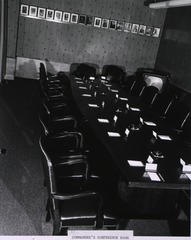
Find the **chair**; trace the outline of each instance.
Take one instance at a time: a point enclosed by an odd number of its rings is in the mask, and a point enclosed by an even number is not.
[[[146,86],[147,86],[145,82],[136,80],[132,85],[132,86],[129,92],[132,96],[139,97]]]
[[[76,71],[74,71],[74,75],[77,77],[85,78],[94,77],[96,76],[96,68],[87,64],[83,63],[82,63],[78,65]]]
[[[157,90],[159,89],[153,86],[147,86],[149,87],[145,87],[141,93],[139,98],[140,100],[141,101],[147,105],[150,106],[153,104],[157,96],[159,90]]]
[[[103,69],[102,74],[106,76],[106,78],[108,81],[123,85],[125,81],[125,73],[122,67],[121,67],[114,65],[106,65],[102,67],[104,68]]]
[[[171,104],[167,110],[165,114],[165,121],[169,124],[172,129],[179,132],[179,131],[183,131],[182,129],[186,121],[190,114],[190,107],[188,106],[176,99],[174,99]]]
[[[67,234],[67,228],[73,226],[89,226],[99,228],[101,228],[103,224],[103,201],[101,196],[97,192],[93,191],[79,192],[75,192],[71,191],[71,186],[66,190],[63,184],[64,179],[60,180],[57,176],[50,156],[47,153],[43,146],[43,140],[41,137],[40,141],[41,153],[42,157],[41,157],[43,169],[44,170],[45,180],[48,192],[47,211],[47,215],[46,220],[49,221],[51,216],[53,223],[53,235],[63,234]],[[78,162],[73,160],[73,162],[69,161],[70,162],[66,165],[75,167]],[[86,169],[85,167],[84,175],[86,175]]]

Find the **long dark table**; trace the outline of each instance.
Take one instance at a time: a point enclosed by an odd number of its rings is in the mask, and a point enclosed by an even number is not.
[[[191,162],[189,150],[181,139],[180,140],[176,132],[172,131],[166,123],[154,114],[150,108],[134,97],[126,92],[122,87],[105,81],[99,78],[86,80],[72,76],[70,78],[73,98],[82,114],[87,120],[89,124],[105,147],[109,152],[120,173],[127,183],[129,187],[148,188],[175,189],[183,189],[190,190],[190,175],[189,170]],[[119,136],[109,136],[108,133],[113,134],[117,133]],[[183,169],[188,168],[188,173],[183,173]]]

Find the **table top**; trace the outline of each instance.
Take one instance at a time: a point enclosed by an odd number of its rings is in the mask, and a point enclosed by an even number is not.
[[[153,113],[151,109],[136,98],[129,94],[121,87],[117,85],[98,78],[86,80],[72,76],[70,78],[73,97],[79,109],[103,144],[109,152],[121,175],[130,187],[147,188],[182,189],[190,189],[191,169],[190,149],[185,145],[183,141],[178,138],[177,133],[173,132],[166,123]]]

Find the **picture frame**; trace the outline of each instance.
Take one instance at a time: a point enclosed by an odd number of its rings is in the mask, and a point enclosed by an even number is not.
[[[138,33],[141,35],[145,35],[146,31],[146,26],[144,25],[140,25],[139,28]]]
[[[114,30],[116,30],[117,21],[115,20],[110,20],[109,25],[109,29]]]
[[[87,19],[86,15],[79,15],[79,18],[78,23],[84,25],[86,24],[86,19]]]
[[[62,19],[62,12],[57,10],[56,10],[54,14],[54,20],[57,21],[61,21]]]
[[[86,19],[86,25],[91,26],[92,26],[94,21],[94,17],[90,16],[87,16]]]
[[[78,23],[78,14],[72,13],[71,16],[71,23],[76,23],[74,24]]]
[[[153,27],[151,26],[147,26],[146,29],[145,35],[148,36],[152,36],[153,34]]]
[[[46,19],[51,20],[53,20],[54,14],[54,10],[50,9],[47,9],[46,14]]]
[[[133,23],[125,22],[124,25],[124,32],[131,32],[132,24]]]
[[[151,36],[155,37],[159,37],[160,33],[160,28],[156,28],[156,26],[153,31],[153,35]]]
[[[28,15],[29,10],[29,6],[24,4],[21,4],[20,13],[22,15]]]
[[[101,27],[101,25],[102,19],[97,17],[95,17],[94,20],[94,27]]]
[[[138,33],[139,25],[140,24],[132,24],[131,33],[137,34]]]
[[[101,27],[107,29],[108,29],[109,25],[109,19],[102,19],[102,22]]]
[[[30,6],[29,9],[29,16],[34,17],[38,16],[37,15],[37,7],[33,6]]]
[[[124,22],[120,21],[117,21],[116,30],[118,31],[122,31],[124,27]]]
[[[70,13],[68,12],[63,12],[63,16],[62,21],[65,22],[69,22],[70,20]]]
[[[39,6],[38,11],[38,15],[36,15],[40,18],[45,18],[46,9],[44,8],[40,8]]]

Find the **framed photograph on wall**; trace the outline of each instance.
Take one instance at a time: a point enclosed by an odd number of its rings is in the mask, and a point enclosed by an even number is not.
[[[27,5],[21,4],[20,14],[23,15],[28,15],[29,6]]]
[[[147,26],[146,29],[146,33],[145,31],[146,36],[152,36],[153,34],[153,27],[151,26]]]
[[[124,26],[124,22],[120,21],[117,21],[116,30],[121,31],[123,30]]]
[[[153,35],[151,36],[155,37],[159,37],[160,33],[160,28],[154,28],[153,33]]]
[[[78,23],[84,25],[86,24],[86,15],[79,15],[79,19]]]
[[[63,16],[62,21],[65,22],[69,22],[70,20],[70,13],[66,12],[63,12]]]
[[[125,22],[124,25],[124,31],[127,32],[131,32],[132,24],[132,23]]]
[[[109,19],[102,19],[102,22],[101,27],[107,29],[108,29],[109,25]]]
[[[78,21],[78,14],[76,14],[72,13],[71,16],[71,23],[77,23]]]
[[[95,17],[94,22],[94,27],[101,27],[101,23],[102,19],[97,17]]]
[[[138,33],[141,35],[145,35],[146,30],[146,26],[144,25],[140,25],[139,28]]]
[[[91,16],[87,16],[86,19],[86,25],[92,26],[93,25],[93,21],[95,19]]]
[[[45,14],[46,10],[45,8],[38,8],[38,15],[36,15],[40,18],[45,18]]]
[[[54,20],[57,21],[61,21],[62,19],[62,12],[61,11],[57,11],[56,9],[54,16]]]
[[[30,6],[29,11],[29,16],[34,17],[38,16],[37,15],[37,7],[33,6]]]
[[[132,24],[131,33],[133,33],[137,34],[138,33],[139,25],[140,24]]]
[[[46,19],[53,20],[54,14],[54,10],[48,9],[47,8],[46,15]]]
[[[117,21],[115,20],[110,20],[109,27],[109,29],[114,30],[116,30]]]

